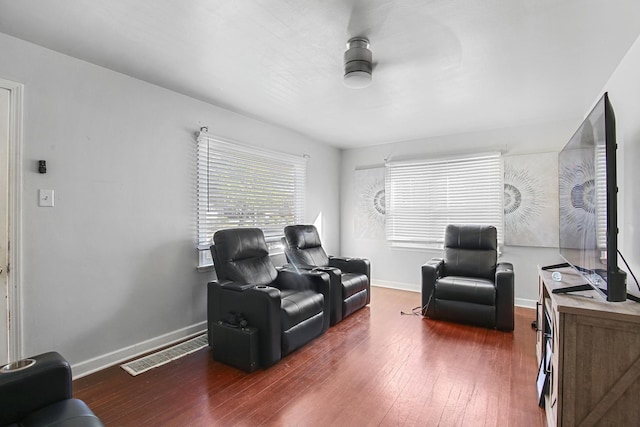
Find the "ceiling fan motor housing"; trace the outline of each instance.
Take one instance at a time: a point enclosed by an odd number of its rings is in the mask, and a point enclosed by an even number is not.
[[[348,87],[357,88],[367,87],[371,83],[372,77],[372,53],[369,49],[370,44],[368,39],[360,37],[356,37],[349,40],[347,44],[347,49],[344,54],[344,65],[345,69],[344,82]]]

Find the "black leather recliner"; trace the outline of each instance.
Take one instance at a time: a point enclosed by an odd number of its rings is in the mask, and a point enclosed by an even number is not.
[[[264,367],[268,367],[279,361],[281,357],[295,350],[325,332],[329,328],[330,304],[330,281],[328,273],[318,272],[306,272],[302,274],[292,269],[276,268],[271,261],[263,233],[259,228],[237,228],[216,231],[211,249],[218,280],[210,282],[208,286],[208,303],[209,343],[213,342],[211,324],[222,320],[230,313],[242,313],[249,326],[258,328],[260,365]]]
[[[435,319],[440,319],[467,323],[509,331],[514,330],[514,274],[512,264],[507,262],[497,262],[497,230],[494,226],[471,225],[448,225],[445,231],[444,258],[433,258],[422,266],[422,311],[424,316]]]
[[[284,228],[285,235],[282,240],[285,247],[285,253],[288,261],[299,269],[313,269],[328,272],[331,277],[331,325],[335,324],[354,312],[370,303],[370,262],[366,259],[328,256],[322,247],[318,231],[314,225],[291,225]]]
[[[26,427],[47,426],[103,427],[103,423],[98,418],[83,401],[72,398],[72,382],[71,369],[67,361],[58,352],[48,352],[24,360],[17,364],[5,365],[0,371],[0,426],[22,426]],[[32,365],[17,369],[12,369],[29,360],[35,361]]]

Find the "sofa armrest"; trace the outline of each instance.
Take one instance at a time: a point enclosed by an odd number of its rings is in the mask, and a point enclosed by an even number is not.
[[[513,331],[514,327],[514,278],[513,264],[506,262],[501,262],[497,264],[495,277],[496,289],[496,328],[505,331]]]
[[[58,352],[48,352],[30,358],[37,362],[30,367],[20,370],[0,372],[0,425],[15,423],[31,413],[49,405],[72,397],[72,384],[71,369],[67,361]]]
[[[432,299],[435,289],[436,280],[441,277],[444,269],[444,260],[441,258],[432,258],[421,266],[421,280],[422,310],[422,314],[426,316],[429,308],[431,297]]]
[[[208,283],[207,296],[208,339],[211,344],[213,341],[211,324],[222,319],[230,312],[241,313],[250,325],[258,328],[261,367],[269,367],[281,359],[281,338],[280,315],[281,300],[280,292],[277,288],[269,286],[255,286],[242,290],[236,289],[243,286],[234,286],[226,282],[213,281]]]
[[[357,273],[366,275],[370,282],[370,262],[368,259],[360,258],[353,258],[341,257],[329,256],[329,266],[332,267],[339,268],[344,273]]]

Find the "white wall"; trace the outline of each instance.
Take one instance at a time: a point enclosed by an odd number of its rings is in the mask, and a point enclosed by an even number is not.
[[[214,274],[196,272],[195,229],[195,173],[196,151],[194,133],[205,124],[210,133],[295,154],[309,154],[307,222],[312,222],[322,212],[325,246],[334,253],[339,249],[339,207],[340,151],[284,129],[269,125],[85,62],[0,34],[0,77],[24,84],[23,202],[22,259],[23,340],[25,356],[56,349],[71,362],[77,375],[206,327],[206,284]],[[38,189],[55,189],[55,208],[37,207]],[[37,174],[38,159],[47,160],[48,173]]]
[[[451,154],[475,152],[500,151],[506,156],[512,155],[560,151],[583,119],[577,117],[571,120],[553,123],[541,124],[471,133],[430,138],[422,140],[389,144],[345,151],[343,155],[342,174],[342,222],[341,245],[343,255],[370,257],[372,268],[372,281],[380,285],[420,291],[420,266],[432,256],[441,256],[441,251],[393,249],[383,240],[370,240],[356,239],[354,234],[355,212],[355,195],[353,189],[353,171],[358,168],[382,166],[385,158],[391,160],[415,158],[419,159]],[[537,265],[545,265],[560,262],[557,248],[541,248],[508,246],[504,248],[501,260],[513,263],[516,276],[515,290],[516,304],[520,305],[533,306],[537,295]]]
[[[640,123],[640,68],[640,37],[635,42],[605,85],[602,92],[608,91],[615,112],[618,147],[618,164],[619,248],[625,258],[629,263],[636,277],[640,278]],[[628,289],[640,295],[634,279],[628,274],[627,281]],[[629,274],[629,271],[620,259],[619,266]]]

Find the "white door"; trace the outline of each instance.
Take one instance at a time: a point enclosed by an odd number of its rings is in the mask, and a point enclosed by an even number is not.
[[[8,248],[9,237],[8,232],[8,205],[9,175],[8,171],[9,167],[9,161],[8,157],[9,149],[9,109],[10,93],[8,89],[0,88],[0,367],[9,361],[8,334],[9,325],[8,320],[8,282],[7,278]]]

